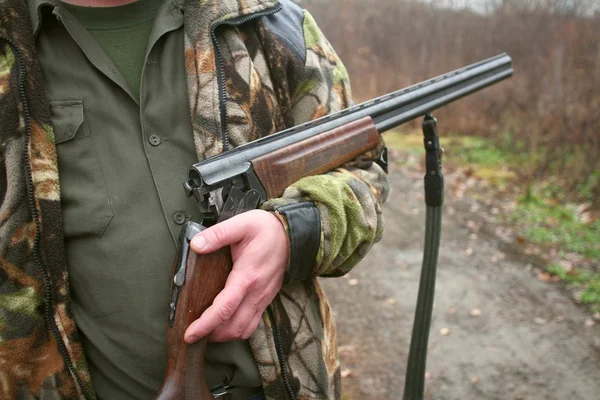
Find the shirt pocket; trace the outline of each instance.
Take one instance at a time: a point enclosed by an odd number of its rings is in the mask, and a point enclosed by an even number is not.
[[[61,194],[61,204],[63,212],[65,238],[93,235],[102,236],[113,216],[113,213],[99,159],[95,147],[94,142],[84,118],[83,100],[66,100],[64,101],[50,101],[51,120],[53,121],[58,160],[59,179]]]

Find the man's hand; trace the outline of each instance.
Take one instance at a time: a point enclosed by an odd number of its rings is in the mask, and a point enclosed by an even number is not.
[[[231,246],[233,266],[225,287],[214,300],[212,305],[195,321],[189,326],[185,333],[185,340],[188,344],[208,335],[211,342],[221,342],[248,339],[257,327],[264,311],[282,287],[289,254],[289,246],[284,227],[275,215],[261,210],[252,210],[233,217],[209,228],[194,237],[191,243],[192,250],[200,254],[211,253],[227,245]]]

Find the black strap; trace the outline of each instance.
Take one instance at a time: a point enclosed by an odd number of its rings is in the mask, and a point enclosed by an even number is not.
[[[407,368],[404,396],[404,400],[423,400],[424,386],[427,350],[431,321],[435,287],[435,282],[441,232],[443,193],[444,182],[441,167],[442,149],[439,144],[439,139],[437,133],[436,120],[430,115],[426,115],[422,124],[426,154],[425,197],[427,206],[426,213],[426,223],[424,252],[419,289]]]

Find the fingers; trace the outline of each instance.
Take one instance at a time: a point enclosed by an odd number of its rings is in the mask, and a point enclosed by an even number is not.
[[[188,344],[192,343],[201,338],[206,336],[232,317],[238,309],[250,287],[249,283],[245,281],[244,275],[233,271],[229,276],[225,287],[214,300],[211,306],[205,310],[201,317],[192,323],[187,329],[185,333],[184,339]]]
[[[193,251],[202,254],[213,252],[225,246],[240,242],[244,239],[247,234],[247,219],[244,214],[240,214],[206,229],[194,237],[191,242],[191,247]]]
[[[208,335],[209,342],[223,342],[248,339],[255,330],[265,309],[279,290],[280,284],[276,281],[272,281],[264,287],[258,288],[259,284],[256,280],[247,280],[247,274],[232,272],[225,288],[215,299],[212,305],[204,312],[200,318],[192,323],[185,332],[185,340],[188,344]]]
[[[225,321],[214,330],[208,337],[209,342],[224,342],[236,340],[246,340],[254,333],[261,319],[264,312],[278,291],[279,287],[277,283],[273,282],[263,289],[252,293],[244,298],[238,309],[231,318]]]
[[[289,256],[289,244],[285,230],[277,217],[265,211],[259,210],[252,210],[210,227],[194,237],[191,243],[192,249],[199,253],[209,253],[230,244],[233,265],[225,287],[199,319],[190,324],[184,338],[187,343],[192,343],[202,337],[209,335],[209,340],[221,342],[248,338],[255,330],[265,309],[271,302],[282,286]]]
[[[247,340],[255,330],[259,323],[262,315],[262,308],[255,304],[250,300],[246,298],[240,306],[235,314],[229,319],[215,329],[208,337],[209,342],[226,342],[236,340]]]

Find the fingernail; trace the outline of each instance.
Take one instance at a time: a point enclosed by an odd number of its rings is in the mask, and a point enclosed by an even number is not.
[[[203,249],[206,245],[207,244],[206,239],[202,236],[197,236],[192,239],[192,244],[195,248],[199,250]]]
[[[198,338],[198,337],[194,335],[191,335],[187,337],[186,342],[191,343],[195,342]]]

